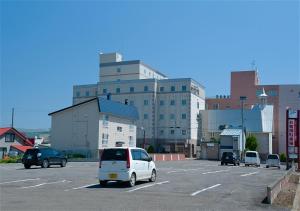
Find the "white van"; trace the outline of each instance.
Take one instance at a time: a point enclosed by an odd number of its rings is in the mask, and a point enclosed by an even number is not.
[[[259,167],[260,165],[260,160],[259,155],[257,151],[247,151],[245,155],[245,166],[253,165]]]
[[[99,182],[101,186],[105,186],[108,181],[119,181],[128,182],[129,187],[133,187],[138,180],[148,180],[151,182],[155,182],[157,173],[155,164],[152,159],[145,150],[140,148],[122,147],[115,147],[113,148],[105,148],[101,154],[101,157],[99,163],[99,170],[98,174]]]
[[[278,167],[276,168],[280,169],[280,159],[278,154],[269,154],[266,162],[266,168],[273,167]]]

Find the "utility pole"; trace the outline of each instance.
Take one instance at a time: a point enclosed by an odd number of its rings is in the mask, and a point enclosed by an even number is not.
[[[11,126],[13,129],[14,125],[14,108],[12,108],[12,113]]]
[[[244,103],[247,99],[247,97],[245,96],[240,96],[241,106],[241,110],[242,126],[242,147],[244,152],[245,143],[244,136],[244,130],[245,132],[244,127]]]

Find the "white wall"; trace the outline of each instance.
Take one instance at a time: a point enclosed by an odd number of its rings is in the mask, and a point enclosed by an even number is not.
[[[91,150],[95,151],[98,147],[99,121],[99,113],[97,100],[87,103],[56,113],[52,115],[51,130],[51,135],[50,139],[52,147],[62,150]]]
[[[98,148],[112,147],[116,147],[116,142],[120,142],[121,141],[125,143],[123,146],[130,147],[135,147],[136,145],[136,126],[133,120],[125,119],[114,116],[109,115],[108,118],[109,119],[107,124],[104,124],[105,121],[102,120],[106,117],[103,117],[107,114],[102,113],[100,114],[99,127],[99,144]],[[103,137],[102,134],[108,134],[108,143],[106,144],[102,142]],[[121,127],[122,131],[121,132],[117,130],[117,127]],[[129,138],[130,135],[132,138],[132,143],[130,143]]]

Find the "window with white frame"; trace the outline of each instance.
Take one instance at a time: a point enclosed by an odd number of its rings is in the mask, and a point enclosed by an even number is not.
[[[186,119],[186,114],[184,113],[181,115],[182,119]]]
[[[184,98],[184,100],[182,100],[182,104],[184,107],[187,103],[187,102]]]
[[[122,132],[122,127],[118,126],[117,125],[117,130],[118,132]]]
[[[162,114],[160,114],[159,117],[160,120],[163,120],[164,119],[164,115]]]
[[[171,86],[171,92],[175,92],[175,86]]]
[[[134,143],[133,136],[129,136],[128,139],[129,137],[129,145],[130,147],[134,147]]]
[[[133,93],[134,91],[134,87],[130,87],[130,93]]]
[[[148,119],[148,114],[144,114],[144,119]]]
[[[148,100],[144,100],[144,105],[148,105],[149,103],[149,101]]]
[[[144,86],[144,91],[147,92],[148,90],[148,86]]]
[[[171,100],[170,103],[171,106],[174,106],[175,104],[175,100]]]
[[[103,115],[103,127],[108,127],[109,120],[109,116],[107,115]]]
[[[102,133],[102,145],[107,145],[108,143],[108,139],[109,135],[105,133]]]
[[[164,87],[160,87],[160,92],[164,92]]]
[[[107,89],[103,89],[103,94],[106,94],[107,93]]]
[[[185,85],[182,86],[182,91],[186,91],[187,90],[187,86]]]
[[[186,130],[182,130],[181,133],[182,131],[182,135],[186,135]]]
[[[5,142],[14,142],[15,136],[16,135],[12,133],[8,133],[6,134],[5,135]]]
[[[170,134],[173,135],[175,134],[175,130],[171,129],[173,130],[170,130]]]

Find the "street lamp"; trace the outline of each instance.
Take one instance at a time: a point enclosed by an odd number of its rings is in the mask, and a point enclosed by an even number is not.
[[[143,132],[143,149],[145,149],[146,142],[145,133],[145,128],[144,127],[140,127],[140,128]]]
[[[245,96],[240,96],[241,106],[241,110],[242,126],[242,141],[243,151],[245,147],[244,132],[244,103],[247,99],[247,97]]]

